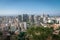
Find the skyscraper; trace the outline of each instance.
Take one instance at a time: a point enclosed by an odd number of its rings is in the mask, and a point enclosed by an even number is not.
[[[22,21],[22,15],[18,15],[18,18],[21,23]]]
[[[27,14],[23,14],[23,22],[28,22],[29,20],[29,16]]]
[[[30,22],[34,23],[34,15],[31,15],[29,21],[30,19]]]

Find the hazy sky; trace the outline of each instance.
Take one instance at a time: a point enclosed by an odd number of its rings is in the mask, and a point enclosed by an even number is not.
[[[39,15],[44,13],[45,14],[56,15],[60,15],[60,0],[0,0],[0,15],[13,15],[26,14],[34,14],[38,15],[39,13]]]

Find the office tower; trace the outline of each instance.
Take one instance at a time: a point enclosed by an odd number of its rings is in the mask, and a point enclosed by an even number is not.
[[[34,23],[34,15],[31,15],[31,22]]]
[[[28,22],[29,20],[29,16],[27,14],[23,14],[23,22]]]
[[[41,14],[40,18],[40,22],[43,23],[43,16]]]
[[[43,23],[47,23],[49,15],[45,14],[43,14]]]
[[[18,15],[18,18],[21,23],[22,21],[22,15]]]
[[[36,19],[37,24],[40,24],[40,16],[38,15],[37,14]]]

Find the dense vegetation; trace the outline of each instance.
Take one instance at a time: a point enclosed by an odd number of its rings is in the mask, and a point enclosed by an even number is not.
[[[20,32],[19,35],[16,35],[17,39],[16,37],[16,40],[60,40],[60,31],[58,35],[53,34],[54,31],[53,28],[51,28],[40,26],[41,27],[36,26],[32,26],[30,27],[25,31],[27,32]],[[2,33],[1,31],[0,34],[0,38],[2,34]],[[56,30],[60,30],[60,28],[58,29]],[[12,36],[13,38],[13,35]]]
[[[47,40],[50,36],[50,40],[52,35],[53,29],[52,28],[44,27],[32,27],[28,29],[27,32],[27,33],[30,38],[31,36],[33,40]]]

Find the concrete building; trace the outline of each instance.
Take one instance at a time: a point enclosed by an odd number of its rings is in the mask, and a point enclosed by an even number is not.
[[[59,17],[55,19],[57,20],[57,21],[60,25],[60,17]]]
[[[29,22],[31,25],[35,23],[35,21],[34,16],[36,15],[30,15],[29,18]]]
[[[18,15],[18,18],[21,23],[23,20],[23,19],[22,15]]]
[[[36,26],[39,26],[40,24],[40,16],[38,15],[36,16],[34,16],[34,21],[36,22],[34,22]]]
[[[26,31],[27,29],[27,23],[26,22],[22,22],[20,23],[21,31]]]
[[[28,14],[23,14],[23,22],[28,22],[29,21],[29,17]]]

